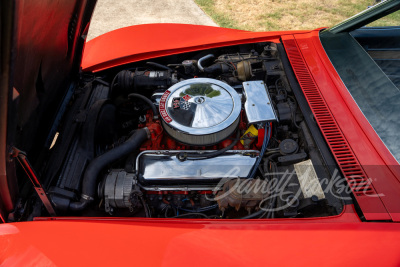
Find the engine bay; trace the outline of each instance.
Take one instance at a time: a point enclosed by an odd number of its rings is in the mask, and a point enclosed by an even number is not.
[[[316,143],[282,64],[280,44],[265,42],[218,48],[163,57],[104,70],[98,73],[82,73],[80,81],[68,102],[68,107],[59,124],[45,167],[41,171],[44,186],[58,216],[184,218],[229,219],[296,218],[334,216],[342,212],[344,204],[331,180],[333,174],[325,159],[332,155],[323,155]],[[28,193],[21,202],[31,203],[14,217],[27,218],[45,216],[46,212],[37,197]]]

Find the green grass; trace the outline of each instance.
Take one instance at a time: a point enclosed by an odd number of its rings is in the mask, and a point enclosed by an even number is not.
[[[391,14],[372,23],[367,26],[399,26],[400,24],[400,11],[398,11],[396,12]]]
[[[273,0],[194,0],[220,27],[230,28],[253,31],[270,31],[291,30],[312,29],[322,27],[330,27],[364,10],[369,6],[374,5],[375,0]],[[374,26],[379,26],[400,25],[400,13],[399,11],[391,15],[372,24]]]
[[[207,14],[221,27],[227,28],[238,29],[239,26],[234,23],[234,21],[230,19],[229,14],[224,14],[220,12],[215,11],[214,6],[214,1],[212,0],[195,0],[195,1],[203,10],[203,11]]]

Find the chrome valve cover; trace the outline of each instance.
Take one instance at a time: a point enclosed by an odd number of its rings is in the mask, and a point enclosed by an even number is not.
[[[140,153],[136,160],[136,168],[140,184],[147,186],[186,185],[215,185],[222,179],[247,178],[259,156],[260,151],[252,150],[228,150],[224,155],[214,158],[193,161],[191,160],[181,161],[177,158],[177,154],[182,153],[181,149],[177,151],[171,150],[147,150]],[[196,153],[200,154],[212,151],[205,151],[188,150],[184,152],[195,154]],[[201,190],[206,189],[202,186]]]
[[[241,102],[240,97],[236,91],[227,84],[217,80],[205,78],[196,78],[183,81],[167,89],[161,98],[159,108],[164,128],[168,134],[180,142],[191,145],[209,145],[217,143],[230,136],[238,126],[241,109]]]

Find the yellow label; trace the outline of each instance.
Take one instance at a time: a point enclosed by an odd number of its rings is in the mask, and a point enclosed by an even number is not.
[[[258,131],[252,124],[246,131],[241,138],[243,140],[240,140],[241,143],[246,146],[250,145],[255,139],[258,135]]]

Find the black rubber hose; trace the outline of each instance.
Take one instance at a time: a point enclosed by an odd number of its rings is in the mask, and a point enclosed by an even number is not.
[[[128,155],[139,148],[142,143],[149,138],[150,134],[148,128],[143,128],[138,130],[127,140],[119,146],[114,148],[99,156],[92,160],[86,169],[84,174],[82,188],[81,200],[78,202],[74,202],[69,205],[70,209],[76,211],[80,211],[86,208],[94,199],[96,195],[97,184],[97,180],[99,176],[101,171],[107,166],[112,163],[121,158]]]
[[[146,62],[147,65],[159,68],[161,69],[173,71],[174,70],[169,67],[155,62]]]
[[[123,70],[119,72],[118,72],[113,79],[110,86],[110,94],[113,98],[115,95],[115,89],[117,88],[120,90],[126,90],[122,92],[125,93],[123,94],[128,93],[128,92],[134,85],[134,76],[135,76],[134,72],[133,72],[129,70]]]
[[[142,100],[147,103],[152,110],[153,112],[153,117],[155,120],[158,119],[158,111],[156,107],[152,101],[146,97],[142,95],[134,93],[132,93],[128,95],[128,98],[137,98]]]

